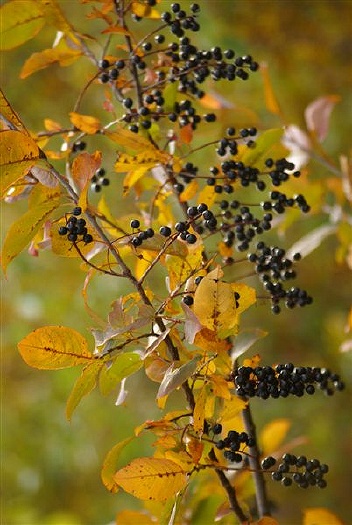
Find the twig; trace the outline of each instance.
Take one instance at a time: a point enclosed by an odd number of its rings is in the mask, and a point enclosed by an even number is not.
[[[271,516],[269,500],[267,496],[264,476],[260,464],[260,456],[257,442],[256,429],[252,416],[249,404],[242,412],[242,417],[247,434],[255,440],[255,445],[249,448],[250,453],[248,457],[249,462],[256,489],[256,494],[257,510],[260,519],[264,516]]]

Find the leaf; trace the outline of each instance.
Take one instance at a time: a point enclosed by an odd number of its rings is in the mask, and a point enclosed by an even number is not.
[[[170,394],[174,390],[179,387],[194,373],[197,368],[198,362],[200,358],[198,355],[191,360],[186,363],[180,367],[174,369],[174,364],[171,365],[167,371],[162,382],[161,383],[157,395],[157,399],[165,396]]]
[[[103,395],[106,395],[110,393],[115,386],[125,378],[131,375],[140,369],[143,365],[143,361],[139,353],[135,352],[126,352],[116,357],[110,367],[107,362],[102,370],[99,379],[99,384],[100,390]]]
[[[116,471],[118,461],[123,450],[134,438],[134,435],[116,444],[107,454],[104,460],[102,469],[101,474],[101,478],[104,485],[110,492],[115,493],[120,489],[114,480],[114,475]]]
[[[91,363],[84,368],[80,376],[76,381],[72,390],[67,400],[66,407],[66,419],[71,420],[74,411],[83,397],[87,395],[95,388],[97,381],[97,376],[100,370],[103,365],[102,361]]]
[[[54,210],[59,206],[59,199],[54,199],[37,205],[29,210],[21,217],[12,224],[6,236],[1,254],[1,262],[4,272],[6,272],[7,267],[12,260],[27,246],[34,237],[40,228],[50,216]]]
[[[226,336],[238,323],[238,317],[234,292],[231,285],[221,281],[222,273],[221,269],[216,269],[203,278],[197,287],[194,296],[194,300],[193,311],[203,326],[217,333],[221,339],[221,332],[226,332]]]
[[[130,493],[138,499],[147,500],[166,501],[174,496],[187,485],[187,473],[178,465],[171,460],[159,458],[137,458],[116,473],[114,477],[115,482],[123,488],[126,492]]]
[[[16,131],[20,131],[25,134],[29,136],[28,132],[21,120],[10,104],[2,90],[0,88],[0,116],[5,119],[6,129],[11,129],[15,128]],[[11,125],[11,127],[8,126]],[[10,4],[5,4],[8,5]]]
[[[303,514],[303,525],[343,525],[343,522],[332,512],[325,508],[319,507],[309,508],[304,509]]]
[[[307,127],[310,132],[312,132],[319,142],[323,142],[326,137],[327,137],[330,117],[332,111],[334,107],[341,99],[339,95],[326,95],[328,96],[323,96],[315,100],[306,107],[305,112],[305,118]]]
[[[40,156],[39,148],[33,139],[27,134],[12,130],[4,130],[0,132],[0,164],[1,168],[0,187],[2,197],[6,194],[7,190],[18,180],[26,175],[34,165]]]
[[[236,337],[231,351],[231,357],[234,361],[236,359],[244,353],[250,348],[259,340],[267,335],[269,333],[257,328],[253,328],[255,329],[250,329],[241,331]]]
[[[34,37],[41,29],[45,23],[42,9],[38,1],[32,0],[13,0],[12,2],[8,2],[0,8],[1,30],[1,44],[3,50],[8,50],[19,46]]]
[[[160,14],[157,10],[150,7],[150,6],[143,3],[137,2],[132,2],[131,6],[131,10],[136,16],[154,19],[158,19],[160,18]]]
[[[20,74],[20,78],[23,79],[40,70],[48,67],[56,63],[64,67],[69,66],[82,55],[82,51],[68,47],[64,40],[61,40],[58,46],[38,52],[32,54],[25,62]]]
[[[186,144],[190,144],[193,138],[193,131],[192,124],[190,123],[181,128],[179,132],[179,136],[182,143]]]
[[[276,419],[266,425],[263,429],[260,435],[260,440],[262,452],[264,456],[274,453],[280,446],[284,440],[291,425],[291,421],[285,417],[280,419]]]
[[[82,115],[78,113],[74,112],[70,112],[69,115],[71,121],[76,128],[88,134],[94,134],[101,129],[101,125],[99,119],[88,115]]]
[[[284,128],[273,128],[265,131],[255,139],[255,148],[246,148],[240,159],[245,165],[254,166],[261,170],[267,171],[265,164],[265,160],[270,157],[277,158],[286,156],[287,150],[281,142],[282,137],[284,132]]]
[[[90,186],[90,182],[95,173],[101,164],[101,152],[97,151],[91,155],[87,152],[83,152],[74,159],[72,167],[72,176],[76,187],[81,191],[78,204],[84,212],[87,208],[88,204],[87,199],[88,191]]]
[[[136,511],[130,510],[123,510],[118,513],[116,517],[116,525],[155,525],[155,521],[150,517],[143,512]]]
[[[279,522],[275,519],[271,517],[267,516],[264,516],[264,517],[258,520],[254,525],[279,525]]]
[[[276,96],[270,79],[268,66],[266,63],[262,63],[260,69],[262,75],[264,86],[265,105],[268,111],[281,117],[283,117],[282,111],[279,103]]]
[[[54,171],[51,165],[47,161],[43,159],[39,159],[36,163],[31,169],[31,175],[39,182],[43,185],[51,188],[58,187],[59,183],[58,179],[53,172]]]
[[[234,292],[237,292],[240,296],[238,301],[239,305],[237,309],[237,314],[241,314],[251,306],[256,303],[256,293],[255,289],[246,285],[242,283],[232,283],[231,286]]]
[[[87,364],[96,359],[88,349],[88,345],[86,339],[78,332],[70,328],[61,326],[45,326],[37,329],[30,333],[18,343],[18,348],[22,357],[27,364],[32,367],[42,369],[54,370],[76,366],[80,364]]]
[[[228,339],[221,339],[217,336],[216,332],[203,327],[201,330],[196,333],[194,340],[194,344],[203,350],[207,351],[219,353],[227,351],[231,348],[231,344]]]
[[[203,385],[198,394],[195,401],[195,405],[193,413],[193,422],[194,420],[193,426],[194,430],[198,435],[202,435],[204,430],[205,409],[206,405],[207,397],[208,393],[206,384]]]
[[[150,141],[146,138],[141,135],[138,135],[127,129],[121,127],[116,131],[110,132],[112,131],[104,130],[103,132],[105,136],[119,145],[126,148],[133,150],[137,152],[142,152],[146,149],[150,149],[154,147]]]
[[[170,292],[174,291],[182,285],[188,279],[191,274],[201,267],[202,263],[202,249],[192,250],[186,257],[178,257],[167,255],[166,260],[166,265],[168,273],[168,281]]]

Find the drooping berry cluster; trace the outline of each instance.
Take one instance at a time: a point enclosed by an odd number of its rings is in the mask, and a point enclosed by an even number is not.
[[[67,236],[67,240],[74,243],[81,240],[86,244],[92,243],[93,239],[92,235],[88,232],[85,219],[81,218],[76,218],[81,215],[82,211],[81,207],[76,206],[73,210],[72,213],[66,220],[66,226],[60,226],[58,231],[59,235],[63,236]]]
[[[227,435],[224,439],[219,439],[215,444],[216,448],[223,451],[223,454],[226,459],[231,462],[239,463],[243,461],[243,452],[246,447],[251,447],[255,446],[255,440],[251,437],[245,432],[240,433],[234,430],[230,430]],[[222,430],[222,425],[218,423],[219,424],[214,425],[213,430],[214,435],[221,434]]]
[[[281,310],[279,303],[284,301],[287,308],[291,309],[297,306],[303,307],[312,303],[313,299],[303,290],[298,287],[292,287],[287,290],[284,289],[283,282],[296,278],[296,272],[293,268],[294,263],[301,259],[300,253],[294,253],[292,260],[286,256],[285,250],[276,246],[271,248],[261,241],[256,245],[256,252],[248,253],[248,260],[255,264],[255,270],[257,275],[259,275],[265,290],[270,293],[272,304],[272,312],[277,315]]]
[[[316,486],[320,488],[324,488],[328,485],[323,476],[328,473],[329,470],[328,465],[322,463],[316,458],[309,460],[304,456],[294,456],[296,455],[286,453],[282,457],[279,463],[274,457],[270,456],[263,459],[261,465],[263,470],[269,470],[272,472],[271,476],[274,481],[280,481],[283,486],[291,486],[293,482],[301,488],[307,488],[310,486]],[[276,470],[272,470],[274,466]]]
[[[341,380],[339,375],[333,373],[327,369],[315,367],[296,367],[291,363],[286,364],[280,364],[274,367],[266,366],[259,366],[255,368],[248,366],[241,366],[236,369],[233,374],[233,378],[236,388],[236,394],[242,397],[259,397],[263,399],[271,397],[275,398],[293,395],[300,397],[306,394],[313,395],[317,387],[328,395],[332,395],[336,391],[344,390],[344,384]]]

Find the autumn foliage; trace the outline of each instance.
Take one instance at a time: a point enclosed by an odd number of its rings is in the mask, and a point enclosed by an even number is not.
[[[26,198],[29,209],[12,224],[3,243],[1,258],[4,275],[12,260],[27,248],[32,256],[49,249],[58,257],[75,258],[82,271],[82,304],[93,320],[94,348],[77,330],[62,326],[40,326],[17,343],[21,358],[31,367],[48,370],[78,367],[79,375],[67,400],[66,415],[69,421],[83,397],[97,389],[104,395],[118,391],[117,404],[129,404],[126,383],[133,374],[143,374],[158,387],[155,401],[161,412],[159,420],[145,419],[132,436],[118,443],[106,454],[101,473],[102,482],[112,494],[124,490],[145,503],[142,511],[119,509],[115,523],[187,523],[205,523],[199,509],[210,499],[208,522],[276,525],[275,511],[269,496],[271,477],[288,487],[293,482],[310,491],[326,488],[324,458],[301,458],[285,451],[285,439],[291,423],[288,419],[273,420],[258,433],[251,412],[251,397],[260,397],[265,404],[292,395],[308,404],[310,395],[332,394],[344,388],[343,380],[332,371],[282,362],[279,352],[275,363],[265,363],[260,354],[260,341],[267,333],[257,327],[250,330],[241,328],[241,318],[252,308],[269,308],[276,315],[284,308],[308,308],[313,299],[299,284],[299,261],[313,251],[327,235],[336,234],[340,260],[348,254],[348,221],[346,216],[319,227],[290,247],[282,247],[275,237],[275,230],[285,231],[309,214],[319,214],[326,204],[322,183],[311,180],[307,162],[311,156],[319,157],[332,171],[328,183],[333,199],[344,208],[352,197],[348,182],[348,163],[344,157],[336,168],[325,155],[322,144],[328,133],[329,115],[340,98],[335,95],[320,96],[305,110],[306,131],[290,125],[258,130],[251,121],[239,127],[233,114],[233,125],[214,138],[210,127],[227,107],[219,94],[207,90],[208,83],[251,81],[251,75],[262,75],[267,111],[285,120],[273,89],[267,66],[260,67],[253,57],[218,48],[199,49],[196,36],[201,27],[198,4],[182,7],[164,2],[81,1],[89,5],[92,35],[81,34],[55,1],[11,0],[2,6],[3,49],[8,50],[23,45],[48,25],[56,36],[53,47],[31,54],[22,66],[21,79],[53,65],[79,67],[82,60],[90,62],[90,71],[77,88],[77,101],[59,123],[47,116],[39,133],[26,129],[26,115],[18,115],[11,104],[11,93],[1,93],[1,197],[9,205]],[[118,292],[104,319],[89,303],[89,286],[100,274],[108,277]],[[137,457],[122,465],[120,458],[131,442],[146,434],[154,435],[154,449],[148,457]],[[302,509],[304,525],[341,523],[336,515],[324,508]],[[100,94],[99,103],[84,103],[89,91]],[[106,197],[113,185],[118,205],[113,208]],[[284,486],[281,504],[290,493]],[[167,409],[170,398],[174,409]]]

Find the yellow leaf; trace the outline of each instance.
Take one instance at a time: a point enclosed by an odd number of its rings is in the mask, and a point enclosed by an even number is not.
[[[239,301],[238,299],[239,306],[237,309],[237,314],[240,314],[246,310],[251,306],[256,303],[256,293],[255,289],[248,286],[242,283],[232,283],[231,286],[234,292],[237,292],[240,296]]]
[[[72,390],[67,400],[66,407],[66,416],[68,420],[72,420],[71,419],[73,412],[83,397],[87,395],[95,388],[97,381],[97,376],[103,364],[101,361],[91,363],[84,368],[80,376],[76,381]]]
[[[264,456],[274,453],[280,446],[284,440],[291,425],[290,419],[282,418],[281,419],[277,419],[267,424],[263,429],[260,435],[261,448]]]
[[[116,525],[155,525],[155,521],[150,517],[145,514],[146,513],[136,511],[128,510],[123,510],[117,514],[116,519]]]
[[[18,343],[18,347],[21,355],[25,362],[30,366],[41,369],[60,369],[88,363],[96,359],[88,349],[88,345],[86,339],[79,333],[71,328],[60,326],[46,326],[35,330],[29,334]]]
[[[178,465],[172,461],[166,459],[156,458],[137,458],[116,473],[113,480],[126,491],[139,499],[146,500],[150,500],[165,501],[173,497],[182,489],[186,486],[187,480],[186,472]]]
[[[101,125],[99,119],[88,115],[82,115],[78,113],[74,112],[69,112],[70,119],[76,128],[88,134],[94,134],[100,129]]]
[[[204,383],[199,392],[195,401],[195,406],[193,414],[193,418],[194,422],[193,426],[196,433],[200,435],[203,433],[204,429],[205,410],[207,395],[207,388]]]
[[[3,50],[8,50],[21,45],[35,36],[41,29],[44,25],[45,21],[42,9],[38,2],[34,0],[15,0],[11,2],[8,2],[0,8],[1,30],[1,45]]]
[[[128,194],[127,193],[130,189],[131,188],[137,184],[137,183],[154,164],[155,163],[151,163],[151,164],[143,166],[139,166],[139,167],[128,172],[128,173],[124,179],[123,183],[124,195]]]
[[[1,254],[1,262],[4,272],[6,271],[8,265],[30,242],[33,239],[40,228],[58,206],[59,202],[58,198],[53,198],[55,199],[43,202],[30,209],[21,217],[12,224],[6,236]]]
[[[101,474],[101,478],[104,485],[110,492],[115,493],[120,489],[114,480],[114,475],[116,471],[118,461],[122,451],[134,438],[133,436],[116,444],[107,454],[104,460],[102,469]]]
[[[226,283],[221,281],[222,273],[220,269],[216,269],[203,278],[197,287],[194,296],[194,304],[193,309],[196,316],[204,327],[217,333],[220,338],[223,331],[227,334],[238,325],[238,317],[237,313],[236,302],[231,284]]]
[[[210,378],[214,395],[228,400],[231,399],[231,396],[229,384],[223,376],[213,374]]]
[[[65,67],[70,65],[82,55],[81,51],[67,46],[63,39],[58,46],[38,52],[32,54],[25,62],[20,74],[20,78],[23,79],[40,70],[57,63],[61,66]]]
[[[59,235],[59,230],[60,226],[66,226],[66,220],[63,218],[57,222],[53,223],[50,230],[51,244],[51,248],[53,252],[57,255],[64,257],[76,258],[81,256],[77,249],[75,247],[73,243],[67,239],[67,236]],[[82,254],[85,256],[92,250],[92,243],[86,244],[82,241],[78,241],[76,244]],[[88,233],[94,237],[95,233],[93,229],[87,224]]]
[[[197,201],[199,203],[197,204],[204,203],[210,208],[214,203],[216,198],[216,193],[214,192],[214,188],[211,186],[206,185],[199,193]]]
[[[77,37],[78,33],[74,28],[68,21],[65,16],[63,12],[55,0],[41,0],[41,2],[45,7],[44,15],[47,24],[51,25],[61,32],[65,34],[70,40],[70,44],[79,45],[81,40]]]
[[[177,257],[168,255],[166,258],[166,265],[168,272],[169,283],[170,291],[174,291],[187,280],[192,273],[199,268],[201,268],[202,258],[201,249],[195,250],[189,253],[186,258],[182,257]]]
[[[327,509],[320,507],[314,508],[308,508],[304,509],[303,514],[303,525],[343,525],[343,522],[333,513]]]
[[[207,328],[203,328],[196,333],[194,340],[194,344],[200,348],[206,351],[211,351],[219,353],[229,350],[231,347],[231,343],[229,343],[227,339],[218,339],[216,332],[212,331]]]
[[[186,188],[185,189],[180,195],[180,202],[185,202],[190,200],[191,199],[198,193],[199,187],[197,180],[194,179],[191,183],[187,184]]]
[[[146,150],[155,149],[151,142],[146,138],[141,135],[136,134],[127,129],[121,127],[116,131],[111,131],[105,130],[103,135],[105,135],[120,146],[133,150],[137,152],[142,152]]]
[[[44,119],[44,125],[46,130],[49,131],[60,131],[62,130],[62,126],[58,123],[55,121],[51,119]]]
[[[9,188],[18,180],[26,175],[34,165],[39,158],[40,154],[39,149],[34,140],[29,136],[18,131],[10,130],[4,130],[0,132],[0,162],[1,172],[0,183],[1,195],[4,196]]]
[[[20,131],[25,134],[29,135],[29,134],[21,120],[10,104],[2,90],[0,88],[0,112],[1,116],[0,119],[1,123],[4,127],[4,129],[12,129],[8,126],[11,125],[16,128],[16,131]],[[5,119],[5,122],[2,120]]]
[[[224,400],[220,416],[221,421],[225,421],[233,419],[245,409],[248,403],[236,396],[232,396],[230,400]]]
[[[105,395],[109,394],[114,387],[126,377],[130,376],[137,371],[143,366],[143,362],[139,354],[134,352],[127,352],[117,356],[114,360],[111,366],[105,365],[101,372],[99,379],[99,387],[102,394]]]
[[[132,2],[131,7],[132,12],[137,16],[142,17],[154,19],[159,19],[160,17],[160,13],[155,9],[154,9],[147,5],[139,2]]]

